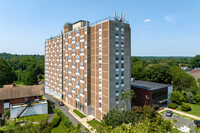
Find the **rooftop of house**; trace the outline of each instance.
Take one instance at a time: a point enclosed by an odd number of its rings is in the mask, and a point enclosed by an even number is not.
[[[134,87],[145,89],[150,90],[155,90],[167,87],[172,86],[168,84],[158,83],[152,82],[137,80],[135,80],[131,82],[131,86]]]
[[[29,97],[36,96],[40,96],[44,94],[44,86],[42,85],[37,85],[27,86],[23,86],[15,87],[14,83],[13,85],[7,85],[2,87],[4,88],[0,88],[0,100],[6,100],[20,98]]]
[[[192,70],[189,72],[192,73],[200,72],[200,68],[196,68]]]

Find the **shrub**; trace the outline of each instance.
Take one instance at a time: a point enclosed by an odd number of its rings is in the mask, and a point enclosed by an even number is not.
[[[181,110],[184,111],[190,111],[191,109],[190,105],[189,105],[185,103],[184,102],[181,106]]]
[[[53,120],[51,124],[52,128],[53,128],[58,126],[61,119],[61,117],[57,115],[53,118]]]
[[[166,106],[169,108],[170,108],[174,109],[178,107],[179,106],[175,103],[170,103]]]

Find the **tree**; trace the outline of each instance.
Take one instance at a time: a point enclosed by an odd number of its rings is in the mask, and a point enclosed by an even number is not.
[[[137,62],[134,64],[133,62],[131,69],[131,77],[136,79],[137,80],[143,79],[142,78],[142,73],[145,67],[144,66],[142,62]]]
[[[180,90],[190,91],[194,94],[196,94],[198,90],[197,83],[196,85],[196,80],[192,76],[185,72],[180,68],[176,66],[172,66],[174,67],[171,67],[170,72],[172,76],[172,83],[177,90],[182,91]]]
[[[192,60],[191,58],[190,65],[193,69],[194,68],[200,67],[200,55],[196,55]]]
[[[24,84],[27,85],[33,85],[38,83],[37,75],[34,71],[30,71],[29,73],[29,71],[25,71],[23,79]]]
[[[115,109],[110,110],[108,113],[103,116],[103,118],[102,123],[108,126],[112,126],[110,127],[114,128],[124,123],[128,124],[129,123],[130,123],[131,116],[128,112],[124,111],[122,111],[118,108],[113,108]]]
[[[143,80],[148,81],[160,83],[164,83],[169,84],[171,83],[170,66],[165,64],[156,64],[154,65],[153,65],[146,67],[142,73],[143,77]]]
[[[0,58],[0,87],[1,87],[6,84],[10,84],[13,83],[14,80],[16,80],[16,76],[14,71],[10,66],[7,61],[2,58]]]
[[[125,110],[126,112],[128,108],[128,105],[132,104],[130,103],[132,98],[136,97],[135,96],[135,92],[132,90],[124,90],[124,92],[121,92],[120,95],[120,101],[123,106],[123,107]]]

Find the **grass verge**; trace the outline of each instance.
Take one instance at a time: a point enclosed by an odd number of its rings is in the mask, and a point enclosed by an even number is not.
[[[102,126],[102,123],[98,122],[100,121],[94,120],[90,120],[92,121],[88,121],[87,123],[94,128],[96,128]]]
[[[86,116],[77,110],[75,109],[72,111],[79,116],[81,118],[85,118]]]
[[[181,106],[177,106],[179,107],[175,109],[175,110],[183,112],[189,114],[199,117],[200,117],[200,105],[196,104],[190,104],[188,103],[191,107],[192,110],[190,111],[183,111],[181,110]]]
[[[47,119],[48,118],[48,114],[39,114],[41,115],[36,115],[24,117],[21,117],[17,119],[18,121],[25,120],[26,121],[28,117],[28,121],[35,122],[40,122]]]

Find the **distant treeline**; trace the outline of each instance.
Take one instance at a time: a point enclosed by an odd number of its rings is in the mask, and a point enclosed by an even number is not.
[[[5,58],[3,59],[9,60],[14,57],[18,58],[18,59],[25,56],[30,57],[34,57],[34,59],[39,60],[37,61],[42,60],[44,59],[44,55],[38,55],[40,54],[35,55],[37,54],[33,55],[23,55],[13,54],[7,53],[3,52],[5,53],[0,53],[0,58]]]
[[[31,85],[37,84],[38,82],[38,80],[40,80],[44,81],[44,55],[21,55],[5,53],[0,53],[0,89],[3,85],[8,84],[10,84],[14,82],[18,84]]]
[[[195,57],[189,56],[133,56],[139,59],[145,59],[149,60],[158,59],[178,59],[176,60],[185,59],[191,59]]]

